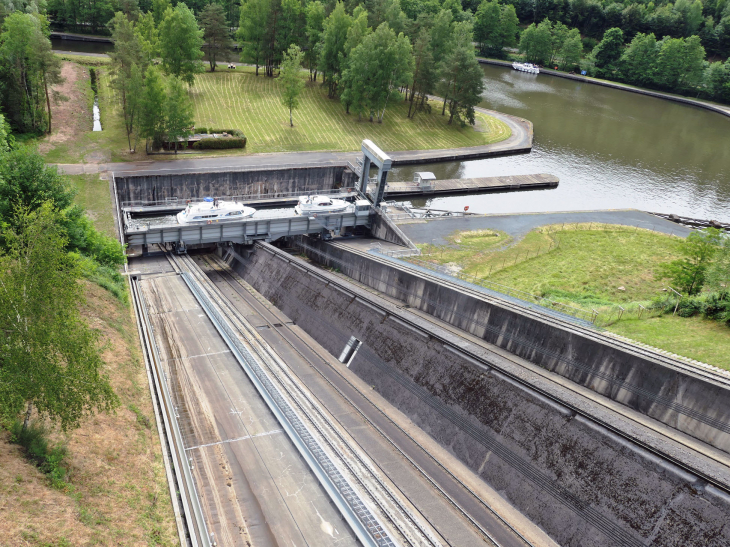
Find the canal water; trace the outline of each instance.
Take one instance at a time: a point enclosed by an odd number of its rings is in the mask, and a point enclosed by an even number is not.
[[[486,89],[481,106],[526,118],[534,123],[534,147],[531,154],[474,161],[402,167],[392,171],[389,180],[411,180],[414,171],[433,171],[439,179],[478,177],[546,172],[560,176],[560,186],[553,190],[445,197],[412,202],[437,208],[459,210],[468,205],[471,212],[492,213],[591,210],[596,209],[629,208],[730,222],[730,118],[705,110],[659,99],[546,75],[533,75],[484,65]]]
[[[96,54],[106,54],[113,50],[113,43],[109,42],[86,41],[62,39],[57,37],[51,37],[52,50],[66,51],[79,53]]]

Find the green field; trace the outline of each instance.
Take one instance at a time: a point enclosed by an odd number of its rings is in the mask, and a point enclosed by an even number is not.
[[[328,99],[326,89],[320,82],[307,84],[302,93],[299,107],[294,113],[294,128],[289,127],[288,110],[280,103],[280,88],[276,79],[260,76],[256,77],[248,67],[240,67],[235,71],[222,71],[198,76],[190,94],[194,102],[196,126],[207,127],[241,129],[248,137],[247,152],[270,152],[312,150],[329,150],[346,151],[359,149],[362,139],[369,138],[385,150],[435,149],[482,145],[501,141],[510,136],[510,130],[505,124],[494,118],[479,113],[476,131],[473,127],[460,128],[456,123],[447,125],[448,116],[442,116],[439,104],[435,102],[432,114],[418,113],[413,120],[407,118],[408,105],[402,101],[391,100],[381,124],[358,119],[356,115],[346,115],[344,106],[337,100]]]
[[[544,296],[550,299],[587,312],[598,311],[597,323],[608,330],[668,351],[725,368],[730,369],[730,328],[721,323],[704,319],[657,316],[658,312],[649,309],[652,300],[665,296],[666,282],[655,279],[655,272],[659,264],[678,258],[678,239],[664,234],[622,226],[585,224],[573,225],[547,226],[534,230],[516,242],[503,233],[484,230],[477,232],[456,232],[449,237],[446,246],[421,245],[424,255],[417,260],[430,262],[472,282],[500,290],[494,283],[524,292],[523,297],[534,302],[528,295]],[[618,321],[619,305],[625,310]]]

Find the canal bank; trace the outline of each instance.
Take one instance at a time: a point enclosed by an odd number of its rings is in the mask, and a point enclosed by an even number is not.
[[[730,106],[723,105],[695,99],[673,94],[660,92],[619,83],[575,74],[571,74],[556,70],[544,68],[540,68],[540,74],[546,74],[558,77],[612,88],[681,103],[702,108],[730,117]],[[492,59],[478,58],[478,61],[482,64],[512,68],[512,62]]]

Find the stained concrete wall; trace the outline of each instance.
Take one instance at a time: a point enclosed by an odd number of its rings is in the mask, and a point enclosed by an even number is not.
[[[730,544],[730,499],[725,494],[615,436],[602,427],[541,396],[499,372],[467,357],[457,347],[445,344],[429,324],[417,328],[399,319],[399,309],[306,263],[264,247],[249,255],[239,248],[241,258],[232,265],[257,290],[336,357],[352,335],[363,343],[349,368],[451,452],[562,545],[588,547],[616,545],[648,545],[717,546]]]
[[[294,192],[312,190],[322,190],[354,186],[357,177],[343,166],[325,166],[319,167],[196,173],[116,176],[117,191],[120,202],[135,201],[156,201],[175,197],[181,200],[211,196],[234,196],[280,192]]]
[[[397,226],[397,225],[378,209],[375,209],[372,220],[370,231],[373,236],[379,239],[401,245],[407,248],[411,248],[415,249],[415,245],[410,240]]]
[[[628,349],[597,333],[536,317],[516,307],[509,307],[487,297],[480,299],[441,284],[424,279],[418,275],[319,241],[307,240],[307,244],[318,249],[319,253],[308,253],[311,258],[327,266],[336,268],[356,280],[402,301],[532,362],[724,451],[730,452],[730,391],[725,386],[699,377],[654,358]]]

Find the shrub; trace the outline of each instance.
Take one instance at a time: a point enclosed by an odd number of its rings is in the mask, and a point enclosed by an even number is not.
[[[207,134],[208,133],[208,129],[205,127],[196,127],[195,129],[195,133],[203,134]]]
[[[244,136],[243,138],[223,138],[219,139],[211,138],[206,138],[194,143],[192,148],[201,150],[206,149],[223,149],[244,148],[246,144],[247,140]]]
[[[62,465],[66,455],[66,447],[60,444],[54,446],[49,443],[45,426],[41,423],[31,422],[25,430],[23,430],[23,421],[15,420],[10,427],[11,436],[10,440],[24,448],[27,456],[40,470],[48,476],[55,488],[63,488],[66,484],[66,468]]]

